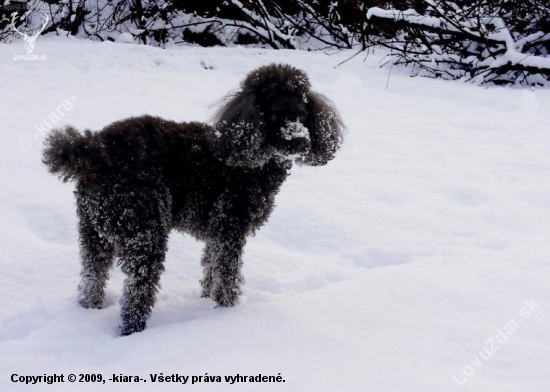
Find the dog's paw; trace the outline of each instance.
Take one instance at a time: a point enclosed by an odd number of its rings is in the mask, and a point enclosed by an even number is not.
[[[238,288],[233,288],[225,289],[219,287],[211,293],[210,292],[210,297],[217,303],[217,307],[230,307],[234,306],[238,303],[239,297],[241,294],[241,290]]]
[[[146,327],[146,323],[144,322],[134,322],[132,323],[123,323],[123,324],[119,326],[120,336],[128,336],[135,333],[142,332]]]
[[[83,308],[88,309],[101,309],[102,307],[103,300],[99,301],[100,300],[92,300],[85,298],[79,298],[79,303]]]
[[[200,62],[201,67],[207,70],[211,70],[214,69],[214,68],[210,59],[201,59]]]

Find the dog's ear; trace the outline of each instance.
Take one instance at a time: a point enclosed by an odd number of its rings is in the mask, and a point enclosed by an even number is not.
[[[309,152],[302,160],[305,165],[318,166],[324,165],[333,158],[343,139],[344,124],[332,102],[322,95],[315,92],[308,92],[306,96],[308,116],[305,124],[309,131],[311,143],[311,147]]]
[[[212,119],[215,132],[211,139],[216,155],[227,162],[228,164],[240,166],[254,166],[261,158],[260,154],[263,140],[265,139],[265,135],[260,134],[264,131],[263,122],[263,116],[259,108],[256,95],[248,89],[244,89],[233,94],[227,96],[218,110]]]

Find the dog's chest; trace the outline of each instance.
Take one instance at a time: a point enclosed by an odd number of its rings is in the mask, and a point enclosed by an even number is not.
[[[246,227],[257,227],[266,221],[273,207],[274,198],[286,176],[286,169],[278,169],[274,167],[265,167],[254,170],[245,168],[222,171],[213,173],[208,171],[198,172],[194,178],[186,178],[173,184],[172,193],[173,209],[173,222],[176,229],[189,233],[200,239],[209,235],[214,221],[221,218],[227,220],[236,219]]]

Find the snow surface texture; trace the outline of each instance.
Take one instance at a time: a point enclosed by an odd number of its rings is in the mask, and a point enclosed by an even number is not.
[[[546,392],[550,383],[550,302],[549,234],[550,210],[550,91],[489,88],[410,77],[394,68],[386,91],[388,71],[377,67],[381,54],[333,68],[352,53],[327,56],[322,53],[236,49],[181,48],[164,50],[143,46],[40,37],[33,53],[48,55],[45,61],[13,61],[13,54],[24,54],[23,42],[0,46],[1,167],[0,220],[0,391],[167,391],[187,389],[201,391],[435,391]],[[241,303],[232,309],[214,309],[212,300],[200,298],[200,243],[173,232],[157,301],[147,331],[123,338],[117,336],[123,275],[116,267],[108,284],[103,310],[85,310],[78,305],[77,290],[80,268],[73,184],[61,184],[40,162],[43,137],[37,129],[55,113],[61,113],[59,123],[95,129],[125,117],[147,113],[179,121],[204,120],[213,113],[210,105],[236,86],[251,69],[273,62],[288,62],[309,73],[313,87],[334,101],[349,129],[338,157],[325,167],[294,167],[280,194],[269,222],[247,243],[243,271],[246,282]],[[12,373],[27,375],[87,373],[138,375],[148,383],[95,385],[90,383],[37,384],[33,386],[9,382]],[[282,375],[286,383],[256,384],[151,384],[149,373],[190,375]],[[519,327],[503,344],[497,343],[499,333],[513,318]],[[520,313],[532,298],[539,307],[525,319]],[[485,361],[485,349],[490,338],[499,349]],[[469,366],[473,373],[467,378],[462,370]]]

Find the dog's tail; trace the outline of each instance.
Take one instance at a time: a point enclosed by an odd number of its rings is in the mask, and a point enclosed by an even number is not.
[[[45,142],[45,148],[42,161],[48,166],[50,172],[57,175],[65,182],[74,180],[80,178],[94,176],[98,163],[105,161],[105,152],[101,144],[97,139],[90,131],[86,131],[82,134],[74,128],[69,126],[62,129],[53,130],[48,136]]]

